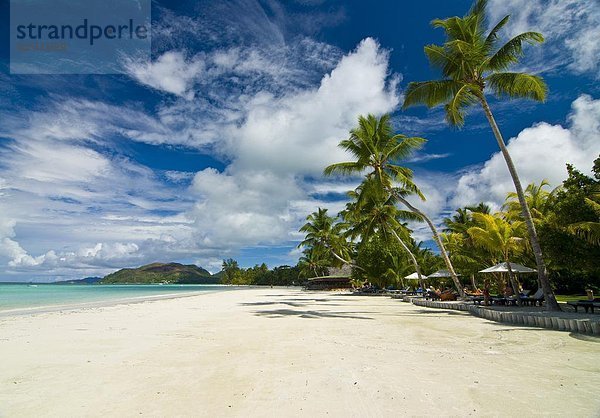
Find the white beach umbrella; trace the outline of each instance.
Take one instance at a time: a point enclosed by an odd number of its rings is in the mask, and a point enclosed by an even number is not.
[[[509,272],[508,267],[506,262],[503,262],[491,267],[481,270],[480,273],[496,273]],[[510,267],[513,273],[533,273],[537,271],[537,270],[515,263],[510,262]]]
[[[449,271],[444,269],[441,269],[427,276],[427,278],[445,278],[452,277]],[[457,274],[457,276],[460,276],[460,274]]]
[[[419,278],[417,272],[415,272],[409,275],[404,277],[404,279],[413,280],[418,280]]]

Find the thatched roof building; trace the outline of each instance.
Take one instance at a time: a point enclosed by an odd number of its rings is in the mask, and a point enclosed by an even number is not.
[[[334,268],[332,267],[328,269],[328,275],[308,279],[308,284],[305,289],[312,290],[321,290],[342,289],[351,287],[350,281],[352,272],[352,269],[350,265],[345,264],[340,268]]]

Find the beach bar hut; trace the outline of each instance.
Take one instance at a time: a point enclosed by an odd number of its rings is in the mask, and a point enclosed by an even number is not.
[[[340,268],[329,268],[327,276],[321,276],[308,279],[308,283],[306,287],[307,290],[321,290],[342,289],[351,288],[351,278],[352,270],[349,265],[345,265]]]

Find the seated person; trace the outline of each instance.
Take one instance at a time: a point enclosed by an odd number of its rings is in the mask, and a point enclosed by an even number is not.
[[[506,285],[503,292],[504,297],[508,298],[509,297],[513,296],[514,294],[512,287],[510,285]]]

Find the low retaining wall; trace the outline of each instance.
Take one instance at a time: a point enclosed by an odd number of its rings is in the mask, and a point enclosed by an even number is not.
[[[479,317],[498,322],[535,327],[586,334],[596,335],[600,336],[600,318],[581,318],[576,316],[576,314],[562,313],[554,314],[550,312],[540,313],[496,310],[477,305],[458,302],[446,302],[434,301],[417,298],[405,297],[403,300],[418,306],[441,309],[465,311]]]

